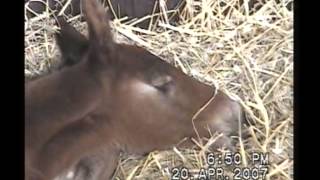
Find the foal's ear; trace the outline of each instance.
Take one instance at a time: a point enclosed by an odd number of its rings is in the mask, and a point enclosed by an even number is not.
[[[83,5],[83,8],[84,16],[86,20],[88,25],[89,37],[89,53],[94,56],[100,61],[102,60],[105,61],[105,59],[111,60],[114,58],[112,58],[115,53],[115,44],[112,37],[111,30],[110,32],[109,18],[103,7],[99,4],[98,4],[97,0],[84,0],[82,1]]]
[[[67,23],[67,22],[62,16],[58,16],[57,19],[58,26],[60,26],[60,32],[55,33],[55,38],[57,42],[59,48],[62,55],[63,63],[62,61],[62,66],[70,66],[75,64],[79,62],[82,58],[85,52],[88,50],[89,42],[86,37],[76,30],[74,27]]]

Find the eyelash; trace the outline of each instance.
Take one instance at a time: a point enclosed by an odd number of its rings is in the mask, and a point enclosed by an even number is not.
[[[172,86],[172,82],[167,82],[169,83],[166,83],[161,86],[157,86],[156,88],[160,91],[164,93],[167,93],[168,92],[170,87]]]

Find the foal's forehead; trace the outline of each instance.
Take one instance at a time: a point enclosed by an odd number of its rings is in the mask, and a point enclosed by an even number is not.
[[[173,67],[168,63],[163,60],[159,57],[140,47],[134,46],[123,45],[119,45],[119,59],[120,63],[119,64],[126,68],[134,69],[141,72],[154,71],[158,73],[160,72],[167,73],[172,70]]]

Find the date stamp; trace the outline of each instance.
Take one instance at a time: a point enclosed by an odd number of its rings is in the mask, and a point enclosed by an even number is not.
[[[208,168],[193,169],[189,169],[185,167],[173,168],[171,170],[171,180],[241,180],[243,179],[248,180],[262,180],[266,179],[266,176],[268,172],[269,158],[268,153],[264,154],[265,153],[251,153],[248,164],[250,164],[250,167],[243,167],[243,159],[240,153],[234,153],[228,152],[223,155],[221,154],[208,153],[206,157],[206,161]],[[226,174],[226,168],[229,170]]]

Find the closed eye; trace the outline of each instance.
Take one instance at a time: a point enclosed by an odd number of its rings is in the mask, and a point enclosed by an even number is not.
[[[171,77],[172,76],[165,75],[163,76],[159,76],[153,79],[152,78],[151,84],[157,89],[163,93],[168,93],[173,85],[173,81]]]
[[[168,81],[170,82],[167,82],[163,84],[160,86],[155,86],[158,90],[164,93],[168,93],[170,90],[173,84],[172,85],[172,81]]]

